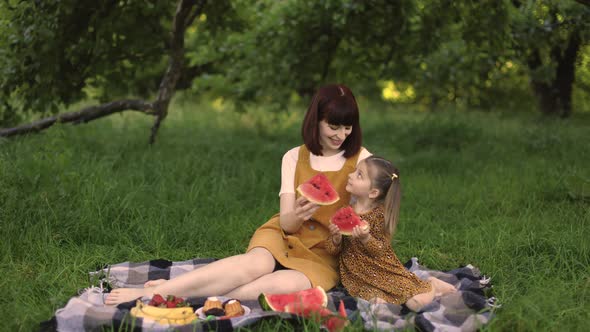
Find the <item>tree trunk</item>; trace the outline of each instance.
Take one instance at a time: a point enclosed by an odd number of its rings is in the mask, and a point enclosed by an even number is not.
[[[578,30],[574,30],[570,36],[567,47],[564,52],[559,54],[556,76],[554,83],[554,85],[558,93],[561,109],[561,117],[565,118],[571,116],[571,111],[572,91],[575,80],[575,69],[576,61],[581,42]]]
[[[552,60],[556,65],[555,77],[550,81],[540,80],[531,77],[531,86],[536,97],[537,97],[541,113],[548,115],[557,115],[565,118],[571,116],[571,109],[572,91],[575,78],[575,65],[578,53],[581,43],[581,39],[578,31],[574,30],[570,35],[567,46],[564,51],[559,45],[553,46],[550,55]],[[527,60],[528,65],[530,70],[533,71],[541,66],[542,62],[539,50],[535,49]]]
[[[178,4],[172,25],[172,30],[170,44],[169,64],[161,82],[156,100],[154,103],[154,109],[156,117],[149,140],[150,144],[154,144],[157,133],[162,121],[167,117],[169,103],[175,91],[176,85],[181,75],[184,64],[184,35],[186,29],[202,11],[207,0],[202,0],[197,4],[197,0],[181,0]],[[198,7],[192,12],[194,6]]]

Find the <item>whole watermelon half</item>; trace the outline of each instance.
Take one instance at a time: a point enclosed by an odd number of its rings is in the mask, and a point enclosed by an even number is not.
[[[297,188],[298,193],[307,198],[311,202],[315,203],[319,205],[330,205],[338,201],[339,197],[338,192],[334,188],[326,176],[322,173],[318,173],[318,174],[309,179],[305,182],[299,185]]]
[[[290,293],[282,294],[273,294],[261,293],[258,299],[263,310],[285,312],[285,307],[289,305],[298,308],[309,306],[311,308],[326,307],[328,300],[327,296],[324,290],[321,286],[316,286],[316,287]]]

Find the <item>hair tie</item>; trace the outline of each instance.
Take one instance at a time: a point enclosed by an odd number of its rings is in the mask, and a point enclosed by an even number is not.
[[[393,173],[391,177],[391,179],[393,182],[395,178],[398,178],[398,175],[397,174]]]

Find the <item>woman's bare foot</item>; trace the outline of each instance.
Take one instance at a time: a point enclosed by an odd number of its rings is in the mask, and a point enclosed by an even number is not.
[[[107,296],[105,300],[105,305],[116,305],[122,303],[131,301],[144,296],[150,296],[153,294],[151,293],[152,287],[148,288],[121,288],[113,289]]]
[[[158,286],[158,285],[162,284],[168,280],[165,279],[159,279],[155,280],[151,280],[147,281],[144,285],[145,288]]]

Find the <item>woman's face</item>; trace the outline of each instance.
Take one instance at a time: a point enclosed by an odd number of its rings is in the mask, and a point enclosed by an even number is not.
[[[319,124],[319,140],[322,147],[322,152],[324,156],[329,156],[338,153],[342,144],[352,131],[352,126],[335,125],[327,123],[324,119]]]

